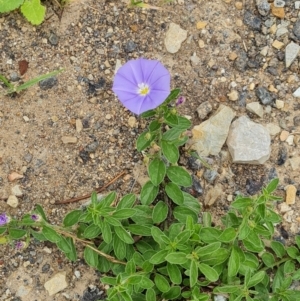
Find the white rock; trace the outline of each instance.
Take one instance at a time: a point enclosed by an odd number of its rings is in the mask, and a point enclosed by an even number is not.
[[[10,207],[17,208],[17,207],[19,203],[18,198],[14,195],[10,195],[8,198],[7,203]]]
[[[64,144],[72,144],[77,143],[77,139],[76,137],[68,136],[63,136],[61,139]]]
[[[82,131],[83,127],[82,121],[80,119],[76,119],[76,131],[79,133]]]
[[[284,107],[284,101],[277,99],[275,103],[276,104],[276,108],[279,109],[283,109]]]
[[[288,44],[285,49],[285,60],[286,68],[290,67],[290,66],[297,56],[299,52],[300,48],[300,46],[297,44],[293,42],[292,42]],[[294,97],[298,97],[300,96],[296,96]]]
[[[284,203],[279,204],[279,209],[281,213],[285,213],[291,210],[291,208],[286,202],[282,202]]]
[[[300,9],[300,1],[296,1],[295,4],[295,9]]]
[[[269,48],[269,46],[266,46],[261,49],[260,53],[262,56],[266,56],[268,52]]]
[[[200,119],[202,120],[206,118],[208,114],[212,111],[212,106],[209,101],[204,101],[206,102],[201,103],[197,109],[197,113],[199,118]]]
[[[197,53],[193,53],[193,54],[190,58],[191,63],[194,67],[195,66],[199,65],[201,61],[200,58],[195,54]]]
[[[166,32],[166,36],[164,40],[165,46],[168,52],[170,53],[174,53],[178,52],[181,46],[182,42],[186,40],[187,36],[187,31],[183,29],[178,25],[174,23],[170,23],[168,31]]]
[[[253,113],[261,118],[263,117],[264,113],[263,106],[258,102],[251,102],[246,105],[246,109],[250,112]]]
[[[235,120],[230,127],[228,137],[226,142],[227,144],[234,163],[255,164],[263,164],[269,159],[271,150],[270,145],[271,140],[270,135],[267,129],[263,126],[250,120],[250,119],[245,116],[242,116]]]
[[[54,295],[59,292],[68,287],[68,283],[66,281],[66,272],[60,272],[56,274],[49,280],[44,284],[45,289],[48,291],[49,295],[50,296]]]
[[[11,190],[12,194],[18,197],[24,196],[23,195],[23,193],[20,187],[20,185],[16,185],[12,187]]]
[[[285,27],[281,27],[279,28],[278,28],[276,32],[276,36],[277,38],[287,33],[288,33],[288,29]]]
[[[289,162],[293,171],[298,170],[300,171],[300,156],[296,157],[294,157],[289,159]]]
[[[195,126],[192,130],[193,135],[192,139],[189,140],[188,144],[197,151],[198,155],[200,156],[217,155],[220,151],[222,147],[226,140],[231,122],[235,115],[235,112],[230,108],[221,104],[220,106],[214,115],[199,125]]]
[[[298,98],[299,96],[300,98],[300,86],[293,94],[293,96]]]
[[[76,278],[78,279],[82,276],[81,275],[80,271],[76,270],[75,271],[74,273]]]
[[[285,5],[285,1],[281,0],[274,0],[274,6],[277,7],[284,7]]]
[[[291,145],[291,147],[294,143],[294,135],[289,135],[285,141],[289,144],[287,145]]]
[[[277,135],[281,132],[281,128],[276,124],[274,123],[270,123],[265,126],[269,132],[270,135],[273,136]]]
[[[234,101],[238,100],[239,96],[239,94],[237,90],[231,90],[230,93],[227,94],[227,95],[229,99],[229,100]]]

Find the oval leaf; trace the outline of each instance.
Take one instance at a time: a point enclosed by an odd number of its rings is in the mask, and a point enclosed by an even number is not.
[[[189,187],[192,185],[192,179],[190,175],[183,167],[177,166],[169,166],[167,170],[167,175],[170,180],[176,184],[180,186]]]
[[[148,169],[148,173],[151,181],[153,184],[153,185],[158,186],[163,180],[165,176],[166,172],[166,167],[163,161],[157,158],[155,158],[149,165]]]
[[[152,218],[154,223],[160,223],[164,221],[167,217],[168,213],[168,207],[163,201],[159,201],[155,206],[153,210]]]
[[[151,181],[148,181],[142,188],[141,193],[141,197],[140,195],[141,201],[141,203],[144,205],[150,205],[155,199],[158,193],[158,187],[154,185],[153,184]]]
[[[184,202],[184,197],[182,192],[179,187],[175,184],[171,182],[166,185],[165,190],[168,196],[172,201],[178,205],[182,205]]]
[[[174,164],[177,163],[177,162],[179,158],[179,151],[177,147],[175,145],[163,140],[162,141],[161,143],[162,149],[163,154],[169,162]]]

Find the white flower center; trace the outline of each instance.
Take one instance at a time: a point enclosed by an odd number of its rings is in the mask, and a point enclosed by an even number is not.
[[[143,96],[147,95],[150,91],[150,89],[148,85],[144,83],[140,83],[139,85],[138,83],[138,87],[137,92],[142,96]]]

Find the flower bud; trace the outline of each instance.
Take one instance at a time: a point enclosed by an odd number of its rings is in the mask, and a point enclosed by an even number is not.
[[[5,225],[9,223],[11,219],[6,213],[2,213],[1,215],[0,213],[0,226],[1,226]]]

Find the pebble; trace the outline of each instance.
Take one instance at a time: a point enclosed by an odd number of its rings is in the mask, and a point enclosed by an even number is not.
[[[295,1],[295,9],[300,9],[300,1]]]
[[[285,1],[281,0],[274,0],[274,6],[277,7],[284,7],[285,5]]]
[[[298,18],[298,19],[295,23],[293,27],[293,32],[296,37],[300,40],[300,18]]]
[[[273,100],[272,96],[271,95],[265,87],[257,87],[255,91],[256,96],[258,97],[260,101],[263,105],[267,105],[272,104]]]
[[[300,50],[300,46],[297,44],[293,42],[291,42],[286,46],[285,51],[285,62],[286,68],[289,68],[292,63],[296,58],[298,55]]]
[[[80,271],[76,270],[75,269],[74,274],[77,279],[80,279],[81,275]]]
[[[287,205],[290,205],[295,204],[296,198],[297,188],[293,185],[288,185],[285,187],[286,195],[285,201]]]
[[[202,49],[205,47],[205,42],[204,41],[200,39],[198,42],[199,48]]]
[[[112,115],[110,114],[106,114],[105,118],[108,120],[110,120],[112,117]]]
[[[300,126],[300,116],[296,116],[293,118],[293,122],[295,126]]]
[[[199,21],[198,23],[197,21],[196,28],[198,29],[202,29],[206,27],[207,23],[208,22],[203,21]]]
[[[132,116],[128,118],[128,126],[131,128],[135,128],[137,125],[137,119],[133,116]]]
[[[77,139],[76,137],[68,136],[63,136],[61,139],[64,144],[72,144],[77,143]]]
[[[24,196],[23,195],[23,193],[20,187],[20,185],[16,185],[12,187],[11,190],[12,194],[18,197]]]
[[[298,98],[299,96],[300,98],[300,86],[293,94],[293,96]]]
[[[280,139],[281,141],[285,141],[288,137],[289,136],[289,132],[284,130],[283,130],[280,135]]]
[[[218,184],[213,187],[212,187],[206,192],[204,202],[206,206],[211,206],[223,195],[224,187],[220,184],[218,182]]]
[[[282,19],[285,17],[285,12],[283,7],[276,7],[272,2],[271,7],[271,11],[274,16],[279,18]]]
[[[198,106],[197,111],[196,109],[199,119],[203,120],[204,119],[205,119],[212,110],[213,109],[211,103],[208,101],[206,101],[202,103]]]
[[[238,10],[242,10],[243,8],[243,3],[241,2],[235,2],[235,6]]]
[[[8,180],[11,182],[15,180],[17,180],[23,178],[23,175],[20,174],[16,172],[13,172],[8,175]]]
[[[60,272],[56,274],[51,278],[51,279],[46,282],[45,282],[44,286],[50,296],[54,295],[59,292],[68,287],[68,284],[66,280],[66,272]]]
[[[54,46],[58,45],[59,40],[58,36],[54,33],[52,32],[49,36],[48,40],[50,44]]]
[[[289,162],[293,171],[298,170],[300,169],[300,156],[296,157],[294,157],[289,159]]]
[[[269,132],[271,136],[275,136],[280,133],[281,129],[277,124],[273,123],[270,123],[265,126]]]
[[[229,100],[234,101],[238,100],[239,96],[238,91],[235,90],[231,90],[230,93],[227,94],[227,95],[229,99]]]
[[[83,149],[89,153],[92,153],[96,151],[99,146],[99,142],[95,140],[94,141],[88,144],[88,145]]]
[[[42,273],[47,273],[50,269],[50,264],[47,263],[43,265],[42,268]]]
[[[276,36],[277,38],[287,33],[288,33],[288,29],[285,27],[281,27],[279,28],[278,28],[276,32]]]
[[[169,26],[169,28],[166,34],[164,41],[165,46],[168,52],[173,54],[174,53],[178,52],[181,46],[182,42],[186,40],[187,36],[187,31],[183,29],[178,25],[172,22],[171,22]]]
[[[197,53],[193,53],[193,54],[190,58],[191,64],[194,66],[196,66],[200,64],[201,60],[196,54]]]
[[[228,57],[229,59],[229,60],[233,61],[237,58],[237,54],[234,52],[230,52]]]
[[[76,131],[79,133],[82,131],[83,127],[82,121],[80,119],[76,119]]]
[[[136,42],[134,42],[130,40],[131,41],[126,42],[125,46],[124,47],[125,51],[128,53],[134,52],[136,50],[137,46],[135,43]]]
[[[279,148],[278,152],[277,165],[281,166],[282,165],[286,162],[287,156],[287,150],[285,146],[283,146]]]
[[[271,142],[270,136],[268,131],[265,127],[260,124],[254,122],[245,116],[242,116],[237,119],[231,124],[227,140],[226,142],[234,163],[251,164],[263,164],[269,159],[271,150],[270,146]]]
[[[294,135],[289,135],[286,140],[285,140],[288,145],[292,146],[294,143]]]
[[[19,203],[18,198],[14,195],[10,195],[7,200],[7,205],[8,205],[13,208],[17,208],[17,207]]]
[[[285,213],[291,210],[291,208],[287,203],[283,202],[284,203],[279,204],[279,209],[281,213]]]
[[[218,172],[214,170],[207,169],[204,173],[203,175],[204,179],[208,181],[209,183],[213,183],[218,175]]]
[[[272,44],[273,47],[279,50],[283,48],[284,44],[284,43],[277,40],[275,40]]]
[[[267,0],[256,0],[256,4],[258,11],[261,14],[259,15],[265,16],[269,14],[270,9],[270,5]]]
[[[258,102],[251,102],[246,105],[246,109],[250,112],[253,113],[261,118],[263,117],[264,113],[263,106]]]
[[[46,79],[45,79],[39,82],[39,85],[42,90],[47,90],[52,88],[59,83],[58,82],[58,81],[56,77],[51,77]]]
[[[253,14],[253,13],[248,10],[246,10],[244,14],[244,16],[243,20],[245,24],[254,30],[259,31],[260,31],[261,25],[261,19]]]
[[[284,101],[277,99],[275,102],[276,108],[279,109],[283,109],[284,107],[284,103],[285,105]]]
[[[83,295],[81,299],[80,299],[81,301],[102,300],[103,298],[103,294],[104,292],[100,290],[95,286],[94,285],[90,285],[83,293]]]

